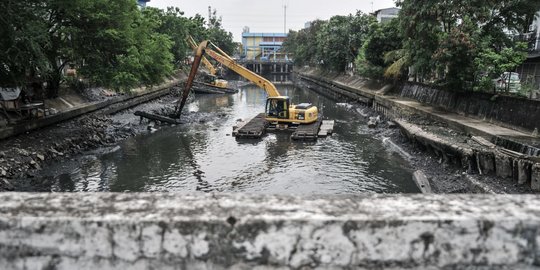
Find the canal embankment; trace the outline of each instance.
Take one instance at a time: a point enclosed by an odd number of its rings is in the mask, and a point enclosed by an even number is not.
[[[296,82],[319,93],[337,98],[361,103],[394,122],[399,126],[402,134],[414,148],[429,154],[430,159],[434,158],[447,165],[458,169],[459,181],[466,182],[469,188],[459,192],[493,192],[498,193],[536,191],[540,190],[540,141],[537,136],[540,102],[515,97],[492,95],[484,93],[464,93],[441,90],[418,84],[408,83],[397,85],[386,85],[367,80],[361,77],[330,73],[308,68],[296,69]],[[444,186],[448,179],[443,175],[432,172],[430,181],[433,186]]]
[[[128,93],[120,95],[98,97],[99,100],[87,100],[65,109],[57,108],[58,113],[36,119],[32,119],[0,129],[0,190],[11,190],[15,188],[12,182],[15,179],[26,178],[31,179],[46,164],[68,160],[74,156],[85,151],[103,148],[105,152],[117,142],[146,130],[145,126],[134,126],[119,119],[113,119],[112,115],[135,106],[166,96],[185,80],[186,75],[180,71],[175,78],[168,79],[161,85],[134,89]],[[155,107],[150,104],[149,109],[161,110],[166,104],[159,104]],[[47,185],[47,183],[31,182],[22,185]],[[171,97],[168,103],[174,101]],[[37,186],[35,190],[40,190]]]

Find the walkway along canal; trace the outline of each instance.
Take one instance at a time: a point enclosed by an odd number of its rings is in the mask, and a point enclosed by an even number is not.
[[[163,127],[128,139],[115,148],[85,154],[70,161],[45,167],[38,177],[50,185],[45,189],[53,191],[107,191],[118,192],[163,191],[186,192],[200,191],[207,192],[239,192],[277,194],[330,194],[381,193],[412,193],[419,192],[411,178],[412,170],[404,159],[392,152],[386,150],[381,139],[375,137],[367,127],[366,122],[350,105],[336,102],[305,89],[297,89],[292,86],[280,86],[280,92],[291,97],[293,101],[308,100],[321,108],[324,117],[336,120],[334,135],[311,143],[291,141],[289,132],[270,133],[261,140],[237,140],[231,136],[232,126],[240,119],[247,119],[264,111],[265,92],[253,86],[244,86],[236,95],[199,95],[188,106],[184,117],[195,117],[197,121],[183,125]],[[131,117],[125,121],[138,122],[138,117]]]

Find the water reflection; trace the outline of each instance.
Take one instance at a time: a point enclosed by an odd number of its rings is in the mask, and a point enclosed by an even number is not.
[[[122,143],[120,150],[103,155],[82,157],[73,165],[61,169],[52,168],[47,171],[53,183],[50,190],[59,191],[121,191],[228,192],[240,192],[282,194],[339,194],[369,192],[391,193],[400,192],[419,192],[412,181],[405,161],[385,150],[381,142],[363,131],[366,123],[346,106],[337,106],[335,102],[310,92],[285,86],[280,88],[281,94],[290,96],[293,103],[310,102],[318,106],[326,118],[336,119],[335,134],[331,137],[310,143],[295,142],[290,140],[290,132],[280,132],[269,134],[261,140],[238,141],[229,135],[237,119],[247,119],[263,111],[266,93],[249,85],[234,95],[202,95],[188,105],[188,110],[208,115],[207,120],[192,124],[165,128],[151,134],[145,134],[131,138]]]

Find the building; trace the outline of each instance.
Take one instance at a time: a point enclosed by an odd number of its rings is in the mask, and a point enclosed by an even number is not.
[[[250,33],[248,28],[245,28],[245,30],[242,34],[242,42],[243,52],[241,56],[244,60],[253,61],[253,60],[266,61],[277,61],[284,60],[288,59],[287,55],[282,52],[281,49],[284,41],[286,40],[287,34],[281,33]]]
[[[536,16],[535,20],[531,26],[531,31],[534,32],[535,32],[535,36],[536,40],[535,39],[534,44],[532,47],[533,51],[539,54],[540,54],[540,11],[539,11]]]
[[[381,9],[374,12],[373,15],[376,16],[377,20],[379,23],[383,23],[391,20],[398,17],[400,9],[398,8],[393,7],[391,8]]]
[[[521,65],[516,68],[516,70],[519,74],[522,85],[532,85],[539,90],[532,96],[536,96],[536,98],[540,98],[538,95],[540,91],[540,11],[539,11],[536,16],[535,20],[531,25],[528,33],[521,34],[519,38],[529,42],[529,54],[527,58]]]
[[[146,7],[147,2],[150,2],[150,0],[137,0],[137,2],[138,6],[142,8]]]

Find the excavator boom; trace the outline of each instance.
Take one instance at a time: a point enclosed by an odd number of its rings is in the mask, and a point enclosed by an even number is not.
[[[276,88],[273,83],[259,75],[251,71],[235,62],[232,58],[225,54],[224,55],[215,51],[210,48],[206,48],[205,53],[211,57],[231,70],[255,84],[261,88],[265,90],[269,97],[274,97],[281,96]]]
[[[181,99],[178,100],[175,111],[175,117],[180,119],[180,116],[190,91],[192,85],[194,80],[202,58],[204,53],[204,49],[207,47],[208,41],[201,42],[196,51],[193,63],[187,80],[185,86]]]

